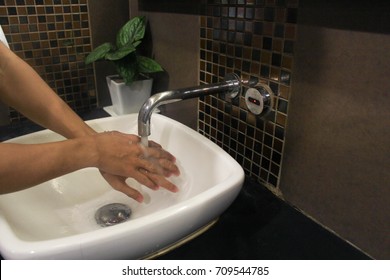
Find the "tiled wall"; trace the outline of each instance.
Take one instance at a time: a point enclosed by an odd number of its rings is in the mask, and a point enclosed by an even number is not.
[[[260,81],[269,85],[276,95],[274,109],[265,121],[257,118],[246,109],[243,95],[232,104],[224,101],[216,96],[209,96],[199,102],[199,131],[222,147],[238,161],[244,168],[246,174],[271,187],[278,188],[282,162],[288,107],[291,89],[291,74],[293,63],[293,55],[296,32],[298,0],[208,0],[205,9],[207,14],[201,17],[200,42],[201,46],[200,75],[201,84],[221,81],[227,73],[237,73],[245,79],[256,76]]]
[[[0,23],[12,50],[19,56],[32,66],[51,87],[57,93],[77,112],[87,111],[97,106],[95,88],[93,68],[84,64],[85,55],[91,51],[91,42],[89,24],[87,0],[0,0]],[[11,109],[10,121],[18,121],[23,117]]]

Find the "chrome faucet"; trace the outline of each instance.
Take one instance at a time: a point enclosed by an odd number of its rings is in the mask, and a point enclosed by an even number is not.
[[[144,103],[139,112],[138,119],[138,134],[142,137],[146,137],[150,135],[150,120],[154,109],[161,105],[176,102],[187,99],[195,98],[209,95],[219,93],[223,94],[225,100],[230,100],[236,97],[241,91],[241,82],[237,74],[227,74],[222,82],[197,86],[158,93],[152,96]]]

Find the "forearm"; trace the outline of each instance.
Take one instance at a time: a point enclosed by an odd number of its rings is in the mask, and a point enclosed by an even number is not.
[[[150,141],[149,147],[142,147],[139,136],[124,134],[117,132],[106,132],[59,142],[39,144],[26,144],[0,143],[0,194],[10,193],[30,187],[71,172],[87,167],[96,167],[102,172],[113,188],[126,194],[138,201],[142,201],[142,195],[127,185],[125,179],[130,177],[142,184],[152,189],[156,189],[160,186],[175,193],[179,189],[165,178],[180,173],[176,165],[174,156],[162,149],[160,145]]]
[[[0,100],[17,110],[30,119],[46,128],[50,129],[68,138],[73,138],[81,136],[93,134],[95,132],[84,123],[81,119],[41,78],[31,67],[0,43]]]
[[[93,147],[87,137],[79,139],[51,143],[26,145],[20,144],[0,143],[0,194],[8,193],[20,190],[39,184],[43,182],[74,171],[83,168],[96,165],[96,159]]]

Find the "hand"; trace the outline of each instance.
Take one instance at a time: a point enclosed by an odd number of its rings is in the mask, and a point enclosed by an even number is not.
[[[158,144],[149,140],[149,147],[143,147],[140,143],[140,139],[138,136],[125,134],[117,132],[106,132],[97,135],[96,140],[98,155],[98,167],[102,175],[109,184],[115,189],[124,193],[139,202],[143,201],[143,195],[130,186],[125,182],[128,177],[132,177],[140,183],[152,189],[156,190],[161,187],[173,192],[177,192],[179,188],[166,179],[166,178],[172,175],[179,175],[180,173],[175,163],[175,157],[166,151]]]

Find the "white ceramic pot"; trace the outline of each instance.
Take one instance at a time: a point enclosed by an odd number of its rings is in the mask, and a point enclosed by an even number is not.
[[[113,105],[113,109],[116,114],[121,115],[133,113],[138,113],[141,107],[146,100],[150,97],[153,83],[153,79],[149,79],[141,80],[133,82],[129,87],[124,82],[116,81],[115,78],[118,79],[118,76],[114,75],[112,76],[107,76],[106,78],[110,93],[111,98]]]

